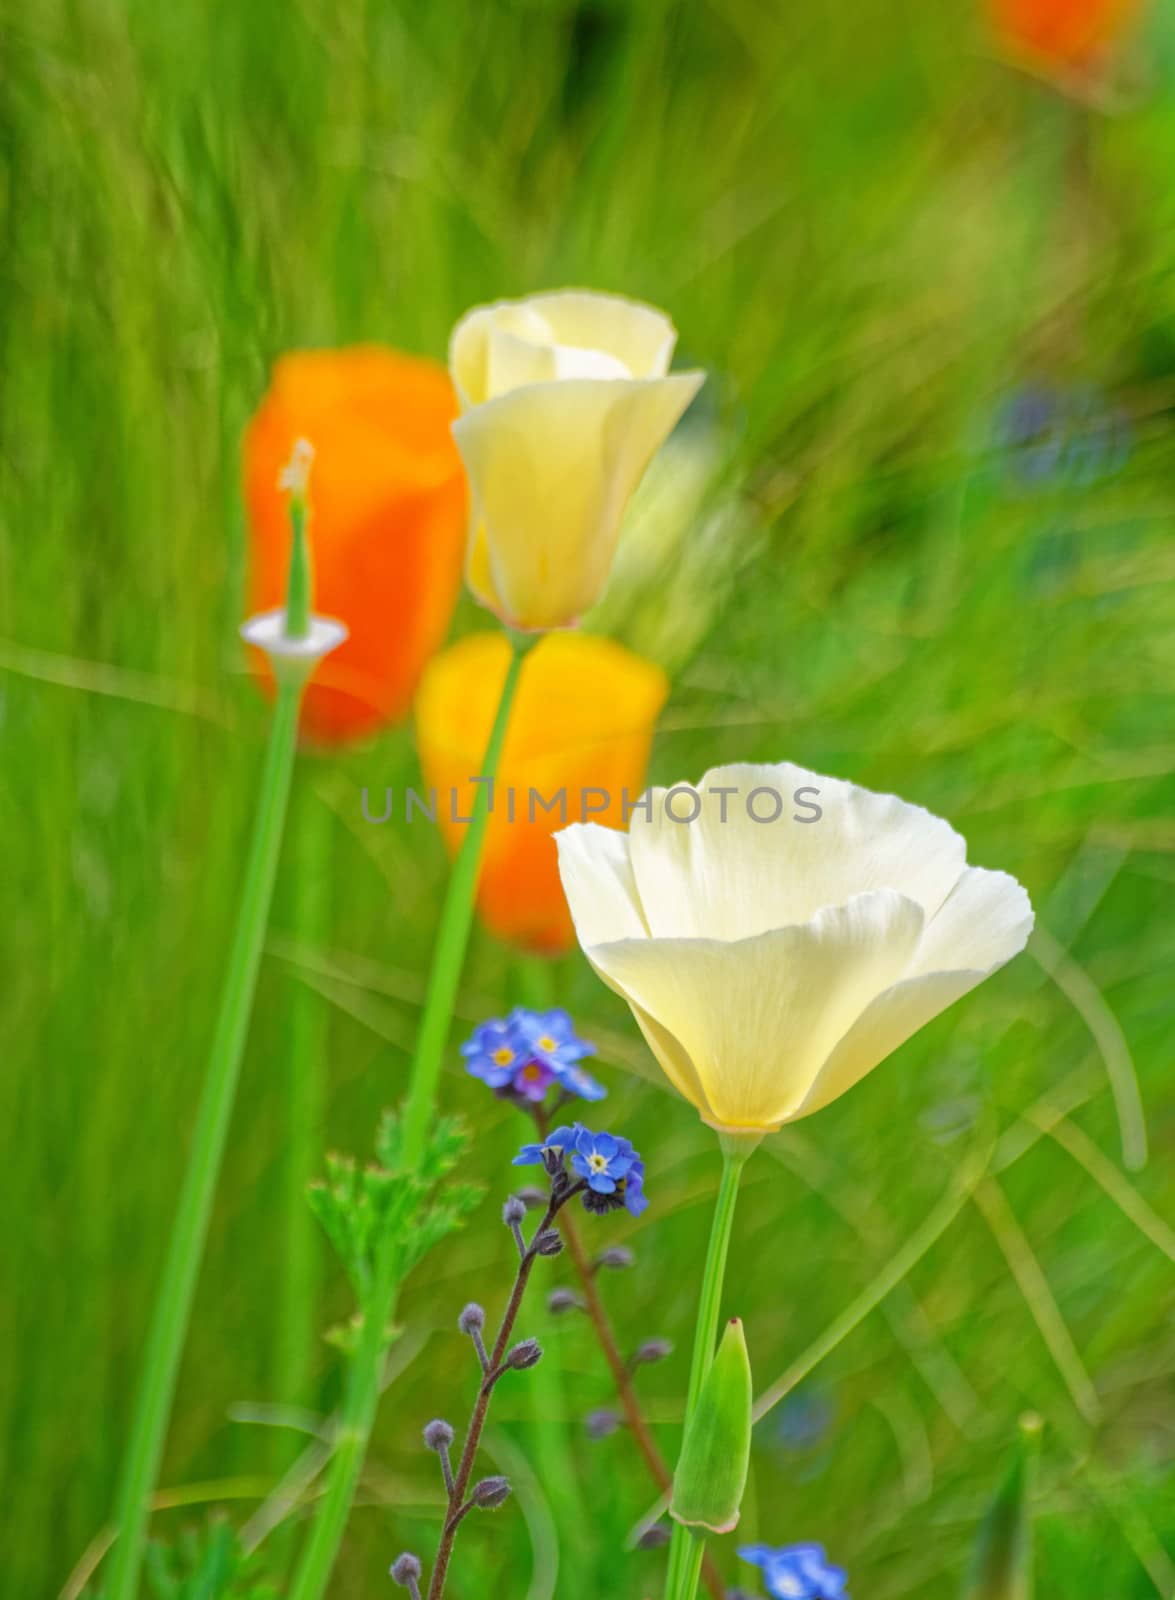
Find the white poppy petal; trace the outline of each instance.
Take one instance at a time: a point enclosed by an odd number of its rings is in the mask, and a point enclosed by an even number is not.
[[[736,764],[708,771],[697,787],[697,820],[673,821],[672,816],[689,817],[694,808],[688,787],[655,793],[651,818],[634,811],[631,827],[633,869],[653,936],[747,938],[770,929],[806,923],[822,908],[844,904],[853,894],[890,887],[919,902],[929,917],[943,904],[965,867],[965,841],[946,823],[921,808],[788,763],[770,765]]]
[[[927,924],[911,962],[911,975],[880,995],[832,1051],[799,1113],[806,1116],[838,1098],[918,1030],[1018,954],[1025,946],[1034,921],[1031,905],[1022,885],[1005,873],[969,867],[938,914]]]
[[[555,833],[560,877],[579,941],[586,948],[594,945],[647,937],[648,931],[642,912],[628,856],[628,837],[619,831],[593,823],[576,823]]]
[[[1006,873],[968,866],[939,910],[929,919],[913,963],[912,975],[967,968],[989,973],[1022,951],[1033,928],[1034,916],[1029,897],[1018,881]]]
[[[567,625],[579,619],[601,595],[609,573],[624,510],[653,453],[661,445],[700,386],[702,374],[681,374],[646,382],[575,379],[520,388],[466,412],[452,427],[470,482],[473,514],[467,573],[471,586],[512,624],[533,629]]]
[[[527,304],[546,320],[558,344],[602,352],[621,361],[634,379],[655,378],[666,375],[676,342],[676,331],[671,320],[655,307],[620,296],[584,291],[564,290],[535,295]]]
[[[989,976],[985,971],[966,970],[925,974],[900,982],[877,997],[833,1050],[795,1115],[808,1116],[843,1095],[914,1033]]]
[[[773,930],[745,940],[724,943],[713,939],[634,939],[585,949],[595,969],[659,1030],[641,1025],[667,1076],[716,1125],[749,1129],[777,1127],[796,1112],[830,1051],[880,991],[890,986],[907,966],[922,931],[923,915],[917,903],[889,889],[854,896],[844,905],[824,910],[806,925]],[[682,1057],[693,1067],[701,1097],[682,1084]],[[667,1051],[662,1034],[671,1040],[677,1051]]]
[[[503,391],[493,386],[495,378],[513,388],[520,382],[537,381],[536,377],[518,376],[515,382],[510,381],[509,364],[511,357],[521,362],[527,358],[527,352],[538,352],[555,341],[555,336],[548,322],[531,306],[524,302],[500,302],[472,310],[458,322],[450,338],[449,366],[462,410],[482,403]],[[523,349],[510,351],[502,349],[507,335]],[[495,354],[499,364],[497,374],[493,371]]]

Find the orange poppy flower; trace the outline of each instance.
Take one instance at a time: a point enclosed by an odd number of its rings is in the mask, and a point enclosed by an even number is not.
[[[347,349],[292,353],[277,361],[269,390],[249,424],[244,440],[244,487],[250,535],[250,610],[262,611],[283,605],[290,545],[288,506],[277,481],[297,439],[305,436],[315,450],[308,495],[314,610],[345,622],[349,638],[322,666],[305,693],[301,729],[310,739],[332,745],[365,735],[406,715],[424,664],[445,638],[460,585],[467,513],[464,474],[449,428],[458,411],[450,380],[441,364],[375,345]],[[254,668],[261,679],[272,682],[264,657],[254,652]]]
[[[1094,65],[1117,41],[1140,10],[1143,0],[989,0],[994,26],[1005,45],[1019,55],[1044,66],[1080,71]]]
[[[668,694],[668,680],[662,670],[612,641],[579,633],[557,632],[544,636],[523,661],[493,797],[478,892],[478,910],[487,927],[499,937],[531,951],[557,955],[571,947],[575,936],[559,877],[553,832],[582,816],[616,829],[627,825],[626,809],[641,793],[655,722]],[[509,662],[510,646],[502,633],[470,635],[434,659],[425,671],[416,707],[417,740],[427,790],[435,790],[437,819],[451,854],[458,848],[476,789],[472,780],[478,773]]]

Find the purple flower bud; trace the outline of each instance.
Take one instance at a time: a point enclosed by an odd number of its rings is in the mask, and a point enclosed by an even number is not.
[[[632,1267],[634,1263],[634,1256],[631,1250],[623,1246],[614,1246],[603,1251],[596,1259],[595,1267],[620,1270]]]
[[[575,1292],[567,1288],[557,1288],[550,1293],[547,1300],[547,1307],[551,1314],[560,1315],[582,1307],[582,1302]]]
[[[543,1352],[538,1340],[534,1338],[527,1338],[514,1345],[504,1358],[503,1366],[518,1370],[525,1370],[536,1365],[541,1358]]]
[[[563,1250],[563,1241],[557,1230],[547,1229],[540,1233],[534,1241],[534,1246],[539,1255],[547,1257],[558,1255]]]
[[[414,1600],[419,1600],[419,1582],[422,1572],[421,1561],[413,1554],[404,1552],[394,1561],[390,1569],[390,1575],[395,1583],[409,1590]]]
[[[670,1539],[670,1531],[662,1524],[658,1523],[646,1530],[641,1536],[637,1543],[637,1549],[652,1550],[661,1548],[668,1544]]]
[[[593,1440],[601,1440],[615,1433],[620,1426],[620,1420],[615,1412],[605,1409],[591,1411],[584,1419],[584,1426],[589,1438]]]
[[[484,1309],[477,1303],[471,1302],[466,1305],[462,1311],[458,1320],[458,1326],[461,1332],[470,1335],[481,1332],[484,1327],[485,1319]]]
[[[652,1364],[664,1360],[672,1353],[673,1347],[672,1342],[661,1338],[655,1338],[643,1342],[638,1348],[634,1356],[634,1364]]]
[[[528,1186],[518,1191],[518,1197],[529,1210],[546,1208],[548,1201],[547,1192],[534,1186]]]
[[[511,1492],[510,1482],[503,1476],[490,1476],[479,1481],[472,1490],[471,1497],[473,1504],[482,1509],[495,1509],[503,1504]]]
[[[525,1219],[527,1209],[525,1202],[518,1197],[512,1195],[505,1202],[502,1208],[502,1218],[504,1223],[511,1228],[515,1227]]]
[[[428,1448],[437,1452],[448,1449],[452,1445],[454,1437],[454,1430],[450,1424],[442,1419],[437,1419],[430,1422],[423,1430],[423,1439]]]

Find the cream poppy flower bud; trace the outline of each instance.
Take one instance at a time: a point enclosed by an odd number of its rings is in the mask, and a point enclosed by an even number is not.
[[[714,770],[697,786],[652,791],[633,812],[629,833],[578,823],[556,834],[561,877],[580,943],[599,976],[628,1002],[664,1077],[718,1130],[750,1139],[818,1110],[848,1090],[911,1035],[1023,949],[1034,921],[1027,894],[1011,876],[966,865],[966,843],[949,824],[915,805],[784,763],[773,766],[735,765]]]
[[[580,291],[562,291],[476,308],[459,321],[450,343],[450,366],[462,413],[452,430],[472,488],[466,576],[474,596],[510,626],[533,631],[575,624],[601,596],[609,574],[624,511],[647,466],[705,380],[702,372],[668,373],[676,335],[670,320],[657,309],[617,296]]]

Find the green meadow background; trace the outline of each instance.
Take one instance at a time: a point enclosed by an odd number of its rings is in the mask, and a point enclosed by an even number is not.
[[[283,349],[375,339],[442,356],[452,322],[475,301],[570,283],[623,291],[668,308],[710,383],[644,493],[599,625],[670,667],[675,685],[652,757],[657,781],[692,779],[717,760],[790,758],[924,803],[955,821],[977,862],[1017,874],[1037,904],[1042,932],[1024,957],[912,1041],[844,1101],[766,1143],[749,1167],[725,1303],[746,1319],[757,1387],[812,1367],[758,1429],[743,1532],[774,1543],[818,1538],[850,1572],[853,1600],[940,1600],[956,1592],[975,1530],[1026,1409],[1045,1418],[1037,1513],[1039,1600],[1147,1600],[1175,1595],[1175,723],[1175,26],[1159,0],[1100,108],[1075,105],[999,61],[969,0],[643,1],[187,0],[4,0],[0,7],[0,1128],[0,1594],[13,1600],[76,1595],[107,1520],[135,1374],[209,1039],[267,720],[238,646],[246,546],[238,482],[240,432]],[[254,1024],[163,1470],[158,1535],[173,1540],[218,1508],[248,1524],[295,1447],[286,1423],[328,1413],[340,1390],[336,1354],[320,1342],[305,1393],[282,1393],[289,1014],[322,1035],[329,1069],[322,1146],[367,1154],[379,1109],[401,1096],[446,865],[428,828],[364,823],[359,792],[415,780],[410,728],[356,751],[302,759]],[[487,1457],[515,1479],[511,1504],[464,1526],[449,1588],[455,1600],[633,1598],[657,1593],[664,1556],[624,1548],[653,1496],[625,1433],[590,1443],[582,1419],[610,1394],[586,1321],[550,1321],[537,1291],[519,1327],[548,1343],[548,1363],[496,1391]],[[409,1280],[398,1362],[331,1595],[389,1595],[392,1557],[435,1548],[442,1503],[418,1430],[437,1413],[463,1424],[475,1379],[454,1317],[469,1297],[501,1305],[513,1246],[496,1219],[521,1121],[460,1071],[454,1035],[443,1098],[469,1118],[484,1207]],[[643,1219],[583,1220],[639,1260],[604,1286],[625,1345],[662,1334],[678,1348],[638,1382],[665,1453],[674,1453],[717,1152],[692,1112],[625,1070],[642,1047],[626,1012],[572,953],[548,974],[551,992],[599,1042],[606,1118],[644,1150],[653,1204]],[[479,934],[460,998],[468,1025],[535,989],[536,974]],[[890,1294],[839,1339],[838,1322],[960,1181],[973,1185],[950,1225]],[[1009,444],[1008,419],[1026,388],[1058,404],[1041,438]],[[342,1275],[322,1257],[321,1328],[349,1313]],[[311,938],[292,897],[297,856],[320,905]],[[281,1531],[261,1547],[279,1579],[291,1545]],[[713,1548],[731,1584],[739,1570],[728,1538]],[[543,1288],[569,1281],[559,1260],[538,1265]],[[455,627],[488,625],[466,599]]]

